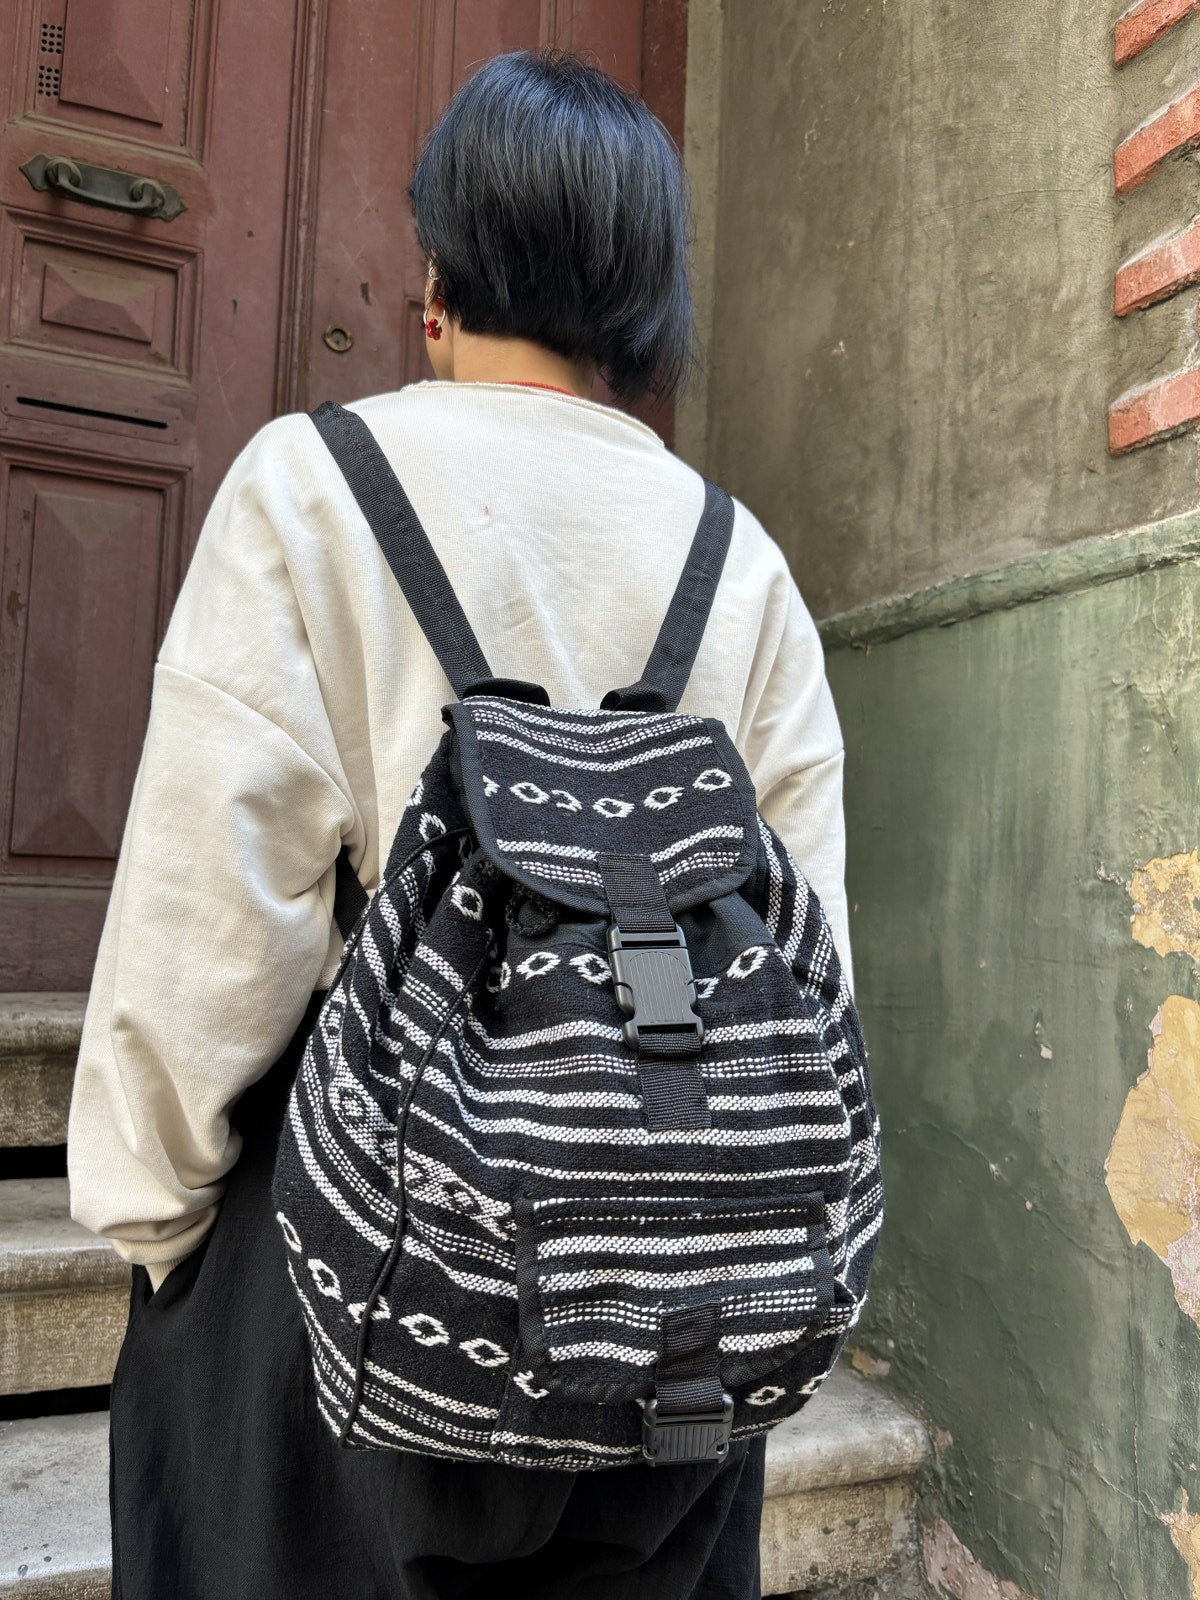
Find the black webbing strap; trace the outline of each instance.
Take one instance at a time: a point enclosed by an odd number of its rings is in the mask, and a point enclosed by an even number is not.
[[[679,1307],[664,1312],[660,1326],[660,1351],[655,1367],[655,1396],[644,1404],[643,1416],[643,1455],[654,1464],[720,1461],[727,1455],[732,1429],[733,1401],[721,1384],[719,1373],[719,1305],[711,1302],[692,1307]]]
[[[719,1375],[719,1305],[713,1301],[693,1307],[681,1307],[664,1312],[661,1320],[660,1352],[655,1368],[655,1394],[659,1418],[675,1414],[722,1410],[724,1395]]]
[[[675,710],[682,699],[705,629],[729,547],[734,519],[733,503],[728,493],[706,478],[704,507],[681,575],[641,678],[635,683],[608,693],[601,704],[607,709]]]
[[[596,861],[614,924],[609,936],[609,955],[618,1001],[631,1020],[625,1024],[626,1041],[637,1051],[639,1077],[647,1129],[654,1131],[711,1127],[711,1113],[698,1064],[704,1032],[694,1009],[694,989],[688,955],[657,870],[648,856],[601,852]]]
[[[347,848],[343,845],[337,858],[335,880],[334,920],[344,941],[348,939],[368,901],[368,896],[352,866]]]
[[[703,1081],[696,1069],[694,1052],[674,1051],[664,1045],[656,1045],[652,1058],[647,1059],[645,1052],[639,1060],[639,1081],[644,1105],[646,1126],[649,1131],[709,1128],[713,1123]],[[677,1061],[663,1059],[674,1053],[683,1058]]]
[[[492,677],[491,670],[438,557],[391,465],[366,424],[358,415],[328,401],[311,413],[311,418],[347,482],[425,636],[459,699],[466,688]]]
[[[614,921],[623,932],[672,934],[676,926],[659,874],[649,856],[606,852],[598,854],[597,863],[603,887]]]

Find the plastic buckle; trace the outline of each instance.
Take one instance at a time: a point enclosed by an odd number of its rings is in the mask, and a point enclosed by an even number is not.
[[[607,931],[609,958],[618,1005],[628,1018],[623,1025],[624,1042],[636,1053],[656,1035],[694,1034],[697,1053],[704,1036],[703,1022],[695,1010],[697,992],[683,930],[676,923],[673,933],[660,932],[644,933],[627,931],[614,924]]]
[[[720,1411],[685,1412],[659,1418],[657,1398],[649,1400],[644,1404],[642,1449],[644,1458],[652,1464],[712,1462],[723,1460],[728,1452],[733,1416],[733,1401],[729,1393],[723,1393]]]

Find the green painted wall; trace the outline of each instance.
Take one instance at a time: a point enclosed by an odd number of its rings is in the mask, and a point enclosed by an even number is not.
[[[1143,1245],[1132,1246],[1105,1188],[1105,1162],[1128,1090],[1146,1066],[1151,1020],[1168,994],[1200,998],[1198,971],[1184,954],[1163,958],[1132,942],[1127,882],[1138,865],[1200,845],[1200,565],[1190,561],[862,647],[831,648],[828,665],[847,740],[848,879],[857,982],[881,1115],[888,1213],[871,1300],[858,1341],[941,1435],[935,1506],[986,1569],[1042,1600],[1186,1600],[1189,1572],[1159,1516],[1178,1509],[1180,1487],[1200,1502],[1200,1328],[1176,1306],[1169,1269]]]

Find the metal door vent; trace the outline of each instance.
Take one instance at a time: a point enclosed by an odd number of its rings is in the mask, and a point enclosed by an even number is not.
[[[40,58],[37,65],[36,82],[37,96],[57,98],[60,92],[61,78],[61,58],[63,53],[65,24],[42,23],[40,27],[39,44]],[[46,56],[59,59],[45,60]]]

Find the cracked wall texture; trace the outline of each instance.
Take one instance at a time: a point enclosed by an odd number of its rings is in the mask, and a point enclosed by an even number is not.
[[[855,1342],[865,1357],[890,1363],[887,1379],[938,1431],[937,1510],[983,1571],[1041,1600],[1195,1600],[1189,1567],[1200,1573],[1200,1438],[1200,1329],[1176,1298],[1192,1267],[1169,1253],[1191,1235],[1200,995],[1185,883],[1200,821],[1200,570],[1194,562],[828,656],[847,744],[848,879],[857,983],[883,1126],[883,1157],[889,1207],[871,1299]],[[1137,1113],[1113,1143],[1131,1098]]]

